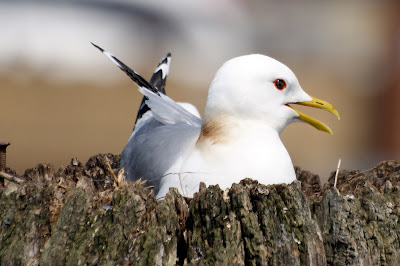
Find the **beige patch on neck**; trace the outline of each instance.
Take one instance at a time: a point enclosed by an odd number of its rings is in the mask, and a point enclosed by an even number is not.
[[[212,145],[220,143],[226,142],[228,138],[226,134],[227,134],[226,129],[228,123],[228,119],[224,119],[222,118],[218,119],[206,120],[202,125],[200,134],[198,139],[196,143],[197,147],[203,145],[207,143]]]

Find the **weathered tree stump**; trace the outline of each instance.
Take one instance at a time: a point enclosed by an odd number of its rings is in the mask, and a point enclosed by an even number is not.
[[[334,172],[328,183],[321,187],[318,175],[295,169],[299,180],[289,185],[276,185],[264,186],[250,179],[234,184],[230,190],[221,191],[218,186],[202,187],[193,199],[184,198],[173,188],[163,201],[157,201],[150,189],[145,188],[145,184],[125,182],[118,172],[120,156],[108,154],[93,156],[84,166],[74,158],[67,167],[55,171],[51,165],[42,164],[25,172],[22,184],[5,180],[5,187],[0,189],[0,265],[173,265],[177,264],[220,265],[400,265],[400,191],[400,164],[393,161],[382,162],[372,169],[363,172],[355,170],[340,172],[337,188],[333,188]],[[7,168],[8,173],[16,175]]]

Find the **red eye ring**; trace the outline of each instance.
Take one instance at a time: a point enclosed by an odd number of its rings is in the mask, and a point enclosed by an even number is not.
[[[286,87],[286,82],[282,79],[277,79],[273,82],[276,88],[276,89],[281,90],[285,89]]]

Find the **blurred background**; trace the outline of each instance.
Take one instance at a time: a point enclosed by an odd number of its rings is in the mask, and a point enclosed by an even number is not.
[[[112,53],[144,77],[149,78],[161,58],[168,52],[172,52],[172,65],[166,88],[170,97],[178,101],[193,102],[202,113],[205,106],[208,88],[217,69],[227,60],[244,54],[261,53],[275,58],[289,66],[296,74],[304,90],[311,95],[329,101],[339,110],[342,120],[338,121],[328,113],[308,108],[306,112],[328,124],[335,131],[333,136],[318,131],[306,124],[294,123],[285,130],[282,137],[295,165],[319,174],[324,181],[336,169],[338,158],[342,159],[342,168],[368,169],[380,161],[391,159],[400,160],[400,2],[396,0],[321,1],[317,0],[288,1],[202,0],[185,1],[169,0],[158,1],[140,0],[94,1],[36,1],[0,0],[0,115],[0,141],[12,142],[7,154],[7,165],[23,175],[24,169],[36,166],[40,162],[50,162],[57,168],[68,163],[73,156],[85,163],[89,156],[99,153],[120,153],[128,140],[142,96],[130,79],[89,43],[95,43]]]

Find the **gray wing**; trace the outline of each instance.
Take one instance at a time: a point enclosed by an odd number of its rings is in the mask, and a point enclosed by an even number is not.
[[[127,173],[128,180],[136,180],[140,178],[147,181],[149,186],[154,186],[156,195],[160,188],[160,183],[163,176],[187,150],[193,147],[199,135],[202,121],[199,117],[193,114],[167,96],[163,94],[158,95],[141,87],[139,90],[147,97],[146,104],[150,107],[151,111],[146,113],[141,119],[142,124],[137,125],[121,155],[121,168],[123,167]]]
[[[150,90],[140,87],[139,91],[143,93],[147,98],[146,103],[150,108],[152,112],[148,112],[142,117],[143,125],[137,125],[121,155],[121,165],[127,173],[127,178],[131,180],[136,180],[140,178],[147,181],[148,186],[154,186],[156,195],[160,188],[160,183],[162,178],[170,168],[192,148],[198,139],[202,122],[201,118],[190,112],[181,105],[175,102],[166,95],[154,93]],[[158,122],[162,125],[153,124]],[[144,117],[148,115],[148,118]]]
[[[182,105],[174,101],[166,95],[162,94],[157,94],[146,88],[140,87],[139,91],[147,97],[146,103],[152,111],[152,116],[160,122],[165,125],[180,124],[186,124],[191,125],[195,127],[201,127],[202,121],[200,117],[192,113],[188,110]]]
[[[170,54],[160,62],[153,76],[150,83],[143,78],[117,58],[98,46],[92,43],[97,48],[113,62],[133,80],[138,84],[139,90],[144,96],[133,131],[130,138],[121,155],[121,163],[120,168],[124,168],[128,179],[134,181],[140,178],[148,181],[148,186],[154,186],[157,194],[159,186],[162,177],[174,164],[185,151],[193,146],[199,135],[202,121],[195,107],[177,103],[165,95],[164,87],[169,68],[170,58]]]
[[[143,129],[142,134],[138,134],[130,138],[121,155],[125,159],[123,167],[126,169],[128,180],[136,180],[140,178],[147,181],[146,185],[154,186],[155,194],[159,192],[159,186],[162,178],[168,169],[189,149],[191,149],[197,140],[200,132],[200,128],[186,124],[177,124],[173,125],[165,125],[154,128],[149,131]]]

